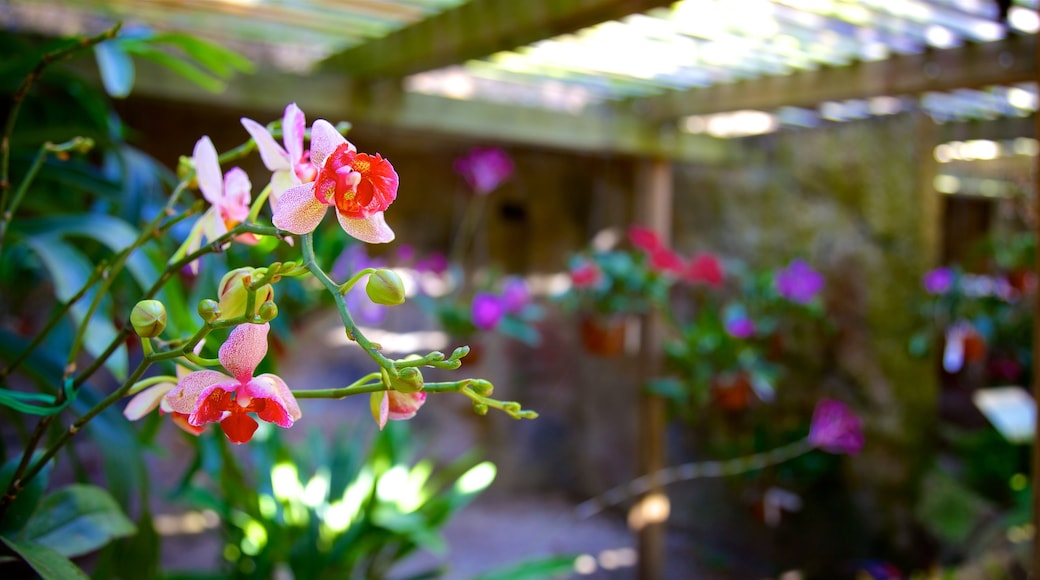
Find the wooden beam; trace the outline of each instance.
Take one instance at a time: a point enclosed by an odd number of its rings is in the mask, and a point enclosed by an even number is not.
[[[483,102],[457,100],[402,91],[396,81],[362,83],[334,74],[313,74],[305,76],[269,73],[237,76],[219,95],[204,91],[168,70],[148,62],[138,61],[133,94],[202,105],[235,108],[245,114],[270,110],[272,119],[279,118],[287,103],[296,102],[311,120],[322,116],[332,121],[346,121],[406,130],[583,152],[658,157],[687,162],[716,163],[735,158],[736,144],[707,136],[684,134],[674,127],[649,124],[628,113],[615,114],[602,110],[578,115],[547,110]],[[97,76],[96,68],[91,61],[78,63],[82,73]]]
[[[399,77],[463,62],[511,49],[629,15],[672,4],[674,0],[472,0],[384,37],[347,50],[331,57],[322,64],[323,69],[347,74],[356,78]]]
[[[824,102],[866,98],[885,95],[894,96],[977,88],[1034,81],[1036,73],[1036,50],[1037,40],[1035,35],[1013,35],[1002,41],[972,44],[961,47],[909,55],[899,55],[883,61],[862,62],[846,66],[830,67],[778,76],[763,77],[708,87],[677,91],[633,101],[630,105],[644,118],[655,121],[673,120],[683,116],[749,109],[770,111],[785,106],[814,107]]]

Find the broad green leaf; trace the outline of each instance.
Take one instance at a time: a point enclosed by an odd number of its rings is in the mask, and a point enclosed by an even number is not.
[[[122,45],[128,52],[153,61],[171,70],[212,93],[221,92],[225,87],[225,83],[220,79],[213,76],[190,62],[155,48],[141,41],[137,41],[132,44],[128,42]]]
[[[134,83],[135,75],[134,65],[131,58],[123,49],[119,42],[109,40],[96,45],[94,49],[103,85],[107,93],[114,98],[123,98],[129,95]]]
[[[17,229],[21,231],[36,233],[49,233],[64,236],[79,236],[91,238],[103,244],[116,254],[135,243],[139,235],[139,231],[123,220],[109,215],[91,213],[22,220]],[[159,272],[142,251],[134,251],[127,260],[126,267],[142,289],[149,288],[159,277]]]
[[[31,542],[19,541],[0,536],[0,540],[23,559],[37,573],[45,580],[67,580],[90,579],[85,573],[66,557],[46,546]]]
[[[124,514],[114,499],[103,489],[93,485],[73,484],[45,497],[18,538],[46,546],[65,556],[72,557],[83,555],[98,549],[114,539],[134,534],[136,530],[134,525]]]
[[[151,513],[146,510],[136,524],[137,533],[130,537],[121,539],[111,543],[101,553],[93,572],[94,578],[132,578],[136,580],[145,580],[157,577],[159,572],[160,538],[154,527]]]
[[[52,233],[25,237],[25,241],[38,257],[50,273],[54,282],[56,296],[61,303],[70,300],[85,284],[91,275],[93,267],[85,257],[57,235]],[[88,322],[88,329],[84,337],[84,348],[92,355],[98,358],[116,338],[118,334],[113,324],[106,316],[110,300],[103,298],[101,305]],[[126,344],[121,344],[105,362],[105,366],[120,381],[128,375],[128,358]],[[85,323],[90,304],[96,294],[96,289],[91,289],[86,295],[72,306],[70,310],[77,327]]]
[[[486,572],[478,576],[473,580],[539,580],[547,578],[563,578],[570,577],[574,571],[574,563],[577,556],[572,555],[568,556],[556,556],[523,562],[502,570]]]
[[[0,533],[7,534],[12,534],[23,529],[36,509],[47,485],[52,463],[49,463],[23,488],[0,522]],[[21,460],[21,454],[16,452],[0,469],[0,494],[5,494],[17,467]],[[37,451],[32,458],[31,466],[42,455],[42,451]]]

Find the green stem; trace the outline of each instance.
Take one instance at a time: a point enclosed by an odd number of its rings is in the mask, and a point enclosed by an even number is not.
[[[376,268],[366,268],[355,273],[349,280],[338,286],[339,293],[344,294],[350,291],[355,284],[362,278],[365,276],[376,272]]]
[[[46,54],[41,58],[23,80],[13,97],[0,142],[0,211],[6,211],[7,196],[10,185],[9,177],[10,147],[11,136],[22,105],[32,86],[50,64],[64,59],[78,51],[90,48],[106,40],[114,38],[118,33],[122,23],[117,23],[111,28],[93,37],[83,38],[70,43],[63,47]]]
[[[315,399],[319,398],[336,399],[341,399],[353,395],[383,391],[388,388],[382,382],[380,372],[372,372],[345,387],[328,389],[317,389],[293,391],[294,397],[298,399]]]
[[[127,396],[133,395],[157,384],[164,383],[175,383],[178,381],[177,377],[169,375],[157,375],[137,382],[126,392]]]
[[[321,268],[317,263],[313,247],[313,233],[306,233],[301,236],[301,243],[304,260],[304,265],[327,290],[332,296],[342,319],[348,337],[364,349],[375,362],[392,376],[397,376],[397,371],[392,360],[383,355],[361,332],[353,320],[346,305],[343,295],[339,291],[339,287]]]
[[[250,209],[246,222],[255,223],[259,215],[261,209],[271,193],[272,185],[269,183],[261,192],[254,201]]]

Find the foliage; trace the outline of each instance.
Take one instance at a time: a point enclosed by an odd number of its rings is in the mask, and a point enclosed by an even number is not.
[[[288,428],[303,416],[297,399],[370,395],[376,425],[412,417],[431,392],[463,394],[481,415],[493,407],[517,419],[537,416],[516,403],[492,398],[493,385],[479,378],[425,383],[421,368],[459,369],[468,348],[390,359],[359,330],[343,297],[367,277],[366,294],[379,304],[398,305],[404,296],[402,281],[390,272],[371,267],[348,272],[337,282],[323,266],[329,246],[315,232],[329,208],[335,208],[339,230],[364,243],[387,243],[395,236],[382,215],[397,196],[398,177],[388,159],[359,152],[342,135],[350,127],[318,119],[308,132],[302,110],[290,103],[280,124],[243,123],[250,139],[219,156],[208,136],[200,137],[191,156],[183,157],[176,176],[125,143],[123,128],[105,97],[50,65],[94,48],[107,91],[123,97],[133,84],[133,56],[153,59],[211,90],[249,63],[219,47],[182,35],[131,31],[120,36],[118,26],[97,36],[26,51],[0,69],[1,88],[12,97],[0,144],[0,269],[5,299],[0,306],[0,412],[13,433],[5,433],[0,481],[0,566],[17,572],[28,566],[45,578],[83,577],[70,559],[106,547],[97,560],[98,574],[136,578],[154,573],[159,552],[149,510],[151,487],[142,455],[166,420],[199,437],[214,422],[234,444],[251,441],[260,421]],[[366,352],[376,369],[342,387],[293,391],[275,372],[278,363],[268,356],[269,332],[283,332],[301,302],[317,303],[313,289],[320,289],[340,314],[345,334]],[[94,484],[71,440],[84,432],[101,453],[107,490]],[[258,150],[272,178],[256,196],[244,170],[221,168]],[[52,466],[63,450],[70,456],[76,483],[59,482],[45,495]],[[395,530],[401,519],[383,509],[385,528]],[[130,396],[121,416],[114,407]],[[126,419],[145,421],[139,432]],[[127,516],[133,506],[140,515],[132,522]],[[448,502],[461,504],[462,490]],[[4,35],[4,45],[21,42]]]
[[[220,516],[228,578],[269,578],[289,569],[296,578],[386,578],[397,564],[421,549],[444,556],[445,546],[440,531],[451,517],[491,483],[495,475],[495,466],[468,453],[445,466],[437,467],[428,459],[413,461],[413,443],[405,424],[393,424],[373,438],[367,453],[361,445],[342,443],[359,440],[359,433],[340,433],[331,447],[319,433],[312,431],[305,446],[286,444],[276,431],[250,448],[249,468],[237,469],[225,442],[212,439],[202,449],[217,456],[202,460],[207,477],[197,472],[185,496],[199,508],[215,510]],[[421,576],[439,575],[445,570],[434,568]]]

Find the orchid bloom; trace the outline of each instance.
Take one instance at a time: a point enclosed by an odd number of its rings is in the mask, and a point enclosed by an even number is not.
[[[816,406],[812,419],[810,432],[808,438],[810,444],[829,453],[855,455],[860,451],[864,444],[864,433],[861,419],[856,415],[845,405],[837,400],[823,399]]]
[[[595,262],[589,261],[584,261],[572,267],[570,272],[572,285],[576,288],[583,289],[593,288],[598,286],[603,282],[604,278],[603,272]]]
[[[527,284],[524,279],[518,276],[510,276],[503,283],[501,295],[501,302],[506,313],[511,314],[517,314],[523,311],[526,306],[531,303],[531,293]]]
[[[723,285],[724,273],[722,265],[720,261],[715,255],[708,253],[703,253],[695,256],[691,261],[686,272],[686,280],[695,284],[705,284],[717,287]]]
[[[277,143],[273,137],[264,126],[248,118],[241,118],[241,122],[256,144],[261,158],[266,168],[272,172],[270,203],[273,212],[276,208],[283,193],[292,186],[313,182],[317,176],[319,170],[310,160],[310,152],[304,148],[304,137],[306,125],[305,115],[295,103],[291,103],[284,110],[282,124],[283,146]]]
[[[474,325],[479,329],[486,330],[493,330],[506,314],[505,304],[500,296],[486,292],[476,292],[473,298],[471,309],[472,320]]]
[[[399,178],[390,162],[379,155],[360,153],[327,121],[319,119],[312,125],[311,140],[311,160],[318,172],[315,181],[291,187],[284,192],[274,211],[273,222],[276,227],[298,235],[313,232],[321,222],[329,206],[334,207],[340,225],[346,233],[359,240],[369,243],[384,243],[392,241],[396,235],[385,222],[383,212],[396,198]]]
[[[922,279],[922,284],[924,288],[929,294],[938,295],[944,294],[952,288],[955,280],[955,273],[951,268],[945,267],[940,267],[927,272]]]
[[[219,350],[217,358],[230,375],[212,370],[194,371],[180,378],[176,386],[164,398],[173,412],[188,414],[188,423],[198,428],[213,422],[219,422],[222,429],[231,442],[240,444],[250,441],[259,424],[248,413],[254,413],[262,420],[287,428],[301,417],[301,411],[292,393],[281,378],[268,373],[253,377],[254,371],[267,353],[269,324],[245,324],[235,327]]]
[[[628,237],[633,246],[649,254],[654,252],[663,247],[663,245],[658,235],[652,229],[636,225],[632,225],[628,232]]]
[[[370,401],[373,416],[381,431],[385,426],[388,420],[407,420],[413,418],[425,402],[427,396],[426,392],[403,393],[392,389],[385,391],[379,391],[372,394]]]
[[[195,145],[192,158],[196,171],[197,182],[204,197],[212,206],[197,220],[184,244],[184,250],[189,254],[201,247],[203,238],[212,241],[246,219],[249,215],[251,196],[251,183],[246,173],[240,168],[236,167],[221,175],[218,156],[215,148],[208,136],[203,136]],[[235,239],[241,243],[256,244],[256,237],[251,234],[245,234]],[[192,273],[197,273],[199,261],[195,260],[188,267]]]

